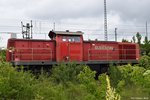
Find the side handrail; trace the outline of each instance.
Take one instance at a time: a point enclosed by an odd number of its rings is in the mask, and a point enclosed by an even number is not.
[[[97,58],[95,57],[104,58],[104,60],[109,60],[114,58],[114,59],[118,57],[118,60],[129,60],[127,59],[132,60],[136,59],[134,60],[136,60],[137,52],[138,49],[122,49],[108,50],[102,50],[88,49],[88,61],[94,60],[90,58],[92,57],[93,59],[94,57]],[[111,51],[116,51],[114,53]]]
[[[25,61],[37,61],[39,60],[34,58],[38,56],[44,57],[48,57],[51,59],[45,59],[42,61],[52,61],[52,52],[51,48],[16,48],[18,49],[14,49],[11,53],[11,60],[14,61],[15,61],[16,57],[20,60]],[[25,56],[29,56],[31,57],[27,57],[31,59],[23,60],[22,58]]]

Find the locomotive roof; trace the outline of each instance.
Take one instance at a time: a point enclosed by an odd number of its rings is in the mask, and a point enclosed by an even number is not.
[[[66,35],[83,35],[83,32],[79,31],[75,32],[69,32],[68,30],[66,31],[49,31],[52,32],[55,34]]]

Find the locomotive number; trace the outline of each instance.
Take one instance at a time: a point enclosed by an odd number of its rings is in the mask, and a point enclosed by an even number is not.
[[[113,50],[115,49],[111,46],[95,46],[95,50]]]

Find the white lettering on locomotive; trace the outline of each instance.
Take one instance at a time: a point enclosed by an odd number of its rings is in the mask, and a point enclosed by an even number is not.
[[[95,46],[95,50],[113,50],[115,49],[111,46]]]

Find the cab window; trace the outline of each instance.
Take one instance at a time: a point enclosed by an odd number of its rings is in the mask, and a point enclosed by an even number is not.
[[[80,41],[80,36],[63,36],[62,39],[63,42],[80,42],[81,40]]]
[[[63,42],[66,42],[67,41],[67,37],[65,36],[63,36],[62,39]]]
[[[68,39],[69,42],[80,42],[80,36],[69,36]]]

